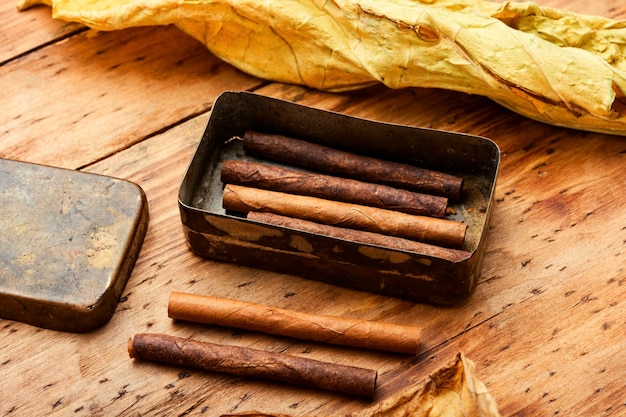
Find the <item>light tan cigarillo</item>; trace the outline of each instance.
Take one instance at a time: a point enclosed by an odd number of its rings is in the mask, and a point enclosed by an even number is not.
[[[268,212],[330,225],[356,229],[396,236],[447,247],[459,248],[463,246],[467,225],[460,222],[444,219],[406,214],[389,210],[305,196],[295,195],[229,184],[226,184],[223,195],[223,205],[224,209],[245,213],[252,211]]]
[[[168,314],[171,318],[199,323],[219,325],[320,342],[371,349],[411,354],[416,354],[419,349],[421,328],[374,321],[314,314],[292,310],[277,308],[255,303],[215,297],[174,292],[170,296]]]

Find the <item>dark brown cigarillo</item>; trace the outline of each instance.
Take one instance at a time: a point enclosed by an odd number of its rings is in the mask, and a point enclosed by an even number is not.
[[[270,212],[276,214],[302,219],[324,224],[356,229],[406,238],[441,246],[459,248],[463,245],[467,226],[463,223],[445,219],[413,215],[372,207],[322,199],[316,197],[302,196],[228,184],[224,188],[222,205],[224,209],[245,213],[252,211]]]
[[[379,183],[429,194],[445,196],[455,200],[460,200],[463,179],[460,177],[407,164],[394,162],[355,154],[297,139],[284,136],[248,131],[243,136],[243,147],[246,152],[266,158],[308,168],[326,173],[353,178],[363,181]]]
[[[420,327],[399,325],[390,323],[307,313],[299,311],[278,308],[255,303],[216,297],[173,292],[170,297],[168,307],[168,316],[171,318],[199,323],[220,325],[313,341],[348,346],[410,354],[414,355],[418,353],[421,331]]]
[[[283,216],[271,213],[257,212],[249,212],[246,217],[251,220],[288,228],[355,242],[375,245],[377,246],[422,254],[448,260],[453,262],[457,262],[468,258],[472,254],[464,250],[442,247],[402,238],[364,231],[321,224],[305,220]]]
[[[305,172],[259,163],[234,160],[227,160],[222,163],[221,176],[222,183],[226,183],[294,194],[312,196],[336,201],[340,201],[394,210],[411,214],[422,215],[443,218],[446,214],[448,199],[444,197],[418,193],[385,185],[314,173]]]
[[[128,350],[130,358],[166,363],[172,365],[230,374],[239,376],[260,378],[280,381],[337,392],[373,398],[378,371],[367,369],[330,363],[284,354],[239,347],[222,345],[160,334],[138,334],[128,340]]]

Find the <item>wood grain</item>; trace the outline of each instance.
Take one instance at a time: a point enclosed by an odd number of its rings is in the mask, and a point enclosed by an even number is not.
[[[50,18],[51,13],[49,7],[33,7],[26,13],[18,13],[17,8],[17,2],[3,1],[0,5],[0,20],[3,24],[0,28],[0,64],[3,64],[10,60],[17,59],[21,56],[40,48],[45,45],[61,40],[86,29],[80,25]]]
[[[3,130],[3,138],[0,151],[4,157],[71,168],[78,168],[123,149],[153,134],[209,109],[214,98],[225,89],[252,88],[262,82],[239,72],[208,53],[202,45],[186,36],[173,27],[132,29],[116,32],[84,32],[59,43],[39,49],[17,61],[10,62],[0,68],[4,100],[0,102]]]
[[[20,14],[9,0],[1,0],[0,41],[0,156],[81,169],[135,181],[146,191],[152,218],[140,256],[113,319],[99,331],[78,335],[51,331],[0,319],[0,415],[16,416],[217,415],[254,409],[302,416],[349,412],[369,405],[369,401],[305,388],[148,363],[134,363],[126,353],[126,340],[135,333],[152,332],[285,353],[379,370],[378,400],[418,380],[447,362],[460,350],[477,363],[478,372],[506,416],[626,416],[625,305],[626,203],[624,195],[626,151],[624,138],[552,127],[528,120],[480,97],[429,89],[388,90],[382,86],[344,94],[323,93],[300,87],[265,82],[243,74],[220,61],[172,27],[135,29],[109,33],[94,33],[45,18],[50,9],[36,8]],[[249,90],[298,103],[382,121],[489,136],[501,147],[502,161],[482,273],[474,293],[466,302],[447,308],[428,306],[275,273],[202,259],[190,253],[184,238],[177,205],[178,188],[204,129],[214,98],[225,89]],[[172,291],[214,295],[310,312],[421,326],[422,352],[418,357],[338,347],[213,326],[175,322],[167,317],[167,301]],[[577,1],[551,0],[540,3],[581,12],[626,18],[626,5],[620,0]]]

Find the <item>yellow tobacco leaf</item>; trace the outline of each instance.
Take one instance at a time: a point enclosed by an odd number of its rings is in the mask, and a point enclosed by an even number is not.
[[[280,0],[23,0],[21,8],[40,2],[51,2],[54,17],[79,22],[99,30],[112,30],[135,26],[173,24],[200,41],[217,56],[244,71],[262,78],[332,91],[355,89],[381,82],[392,88],[415,87],[441,88],[485,96],[518,113],[546,123],[579,129],[626,135],[626,22],[539,6],[530,2],[501,4],[483,0]]]

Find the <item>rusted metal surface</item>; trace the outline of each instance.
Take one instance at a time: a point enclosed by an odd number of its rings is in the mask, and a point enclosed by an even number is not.
[[[463,300],[472,292],[481,266],[494,189],[500,161],[499,149],[492,141],[481,137],[376,122],[306,107],[249,93],[225,92],[216,102],[204,134],[179,191],[179,205],[185,234],[192,250],[205,257],[306,277],[344,286],[421,302],[450,304]],[[452,205],[456,212],[451,218],[464,221],[469,225],[463,249],[471,253],[467,259],[455,262],[422,254],[357,243],[251,221],[226,212],[221,205],[223,185],[220,180],[221,163],[225,159],[253,159],[242,151],[240,141],[230,141],[233,136],[242,136],[246,130],[256,130],[290,136],[357,153],[409,163],[464,176],[464,197]]]
[[[130,182],[104,176],[4,159],[0,159],[0,198],[2,209],[0,220],[0,317],[60,331],[82,332],[94,329],[106,323],[113,314],[135,262],[144,237],[148,221],[148,210],[145,196],[141,188]]]

